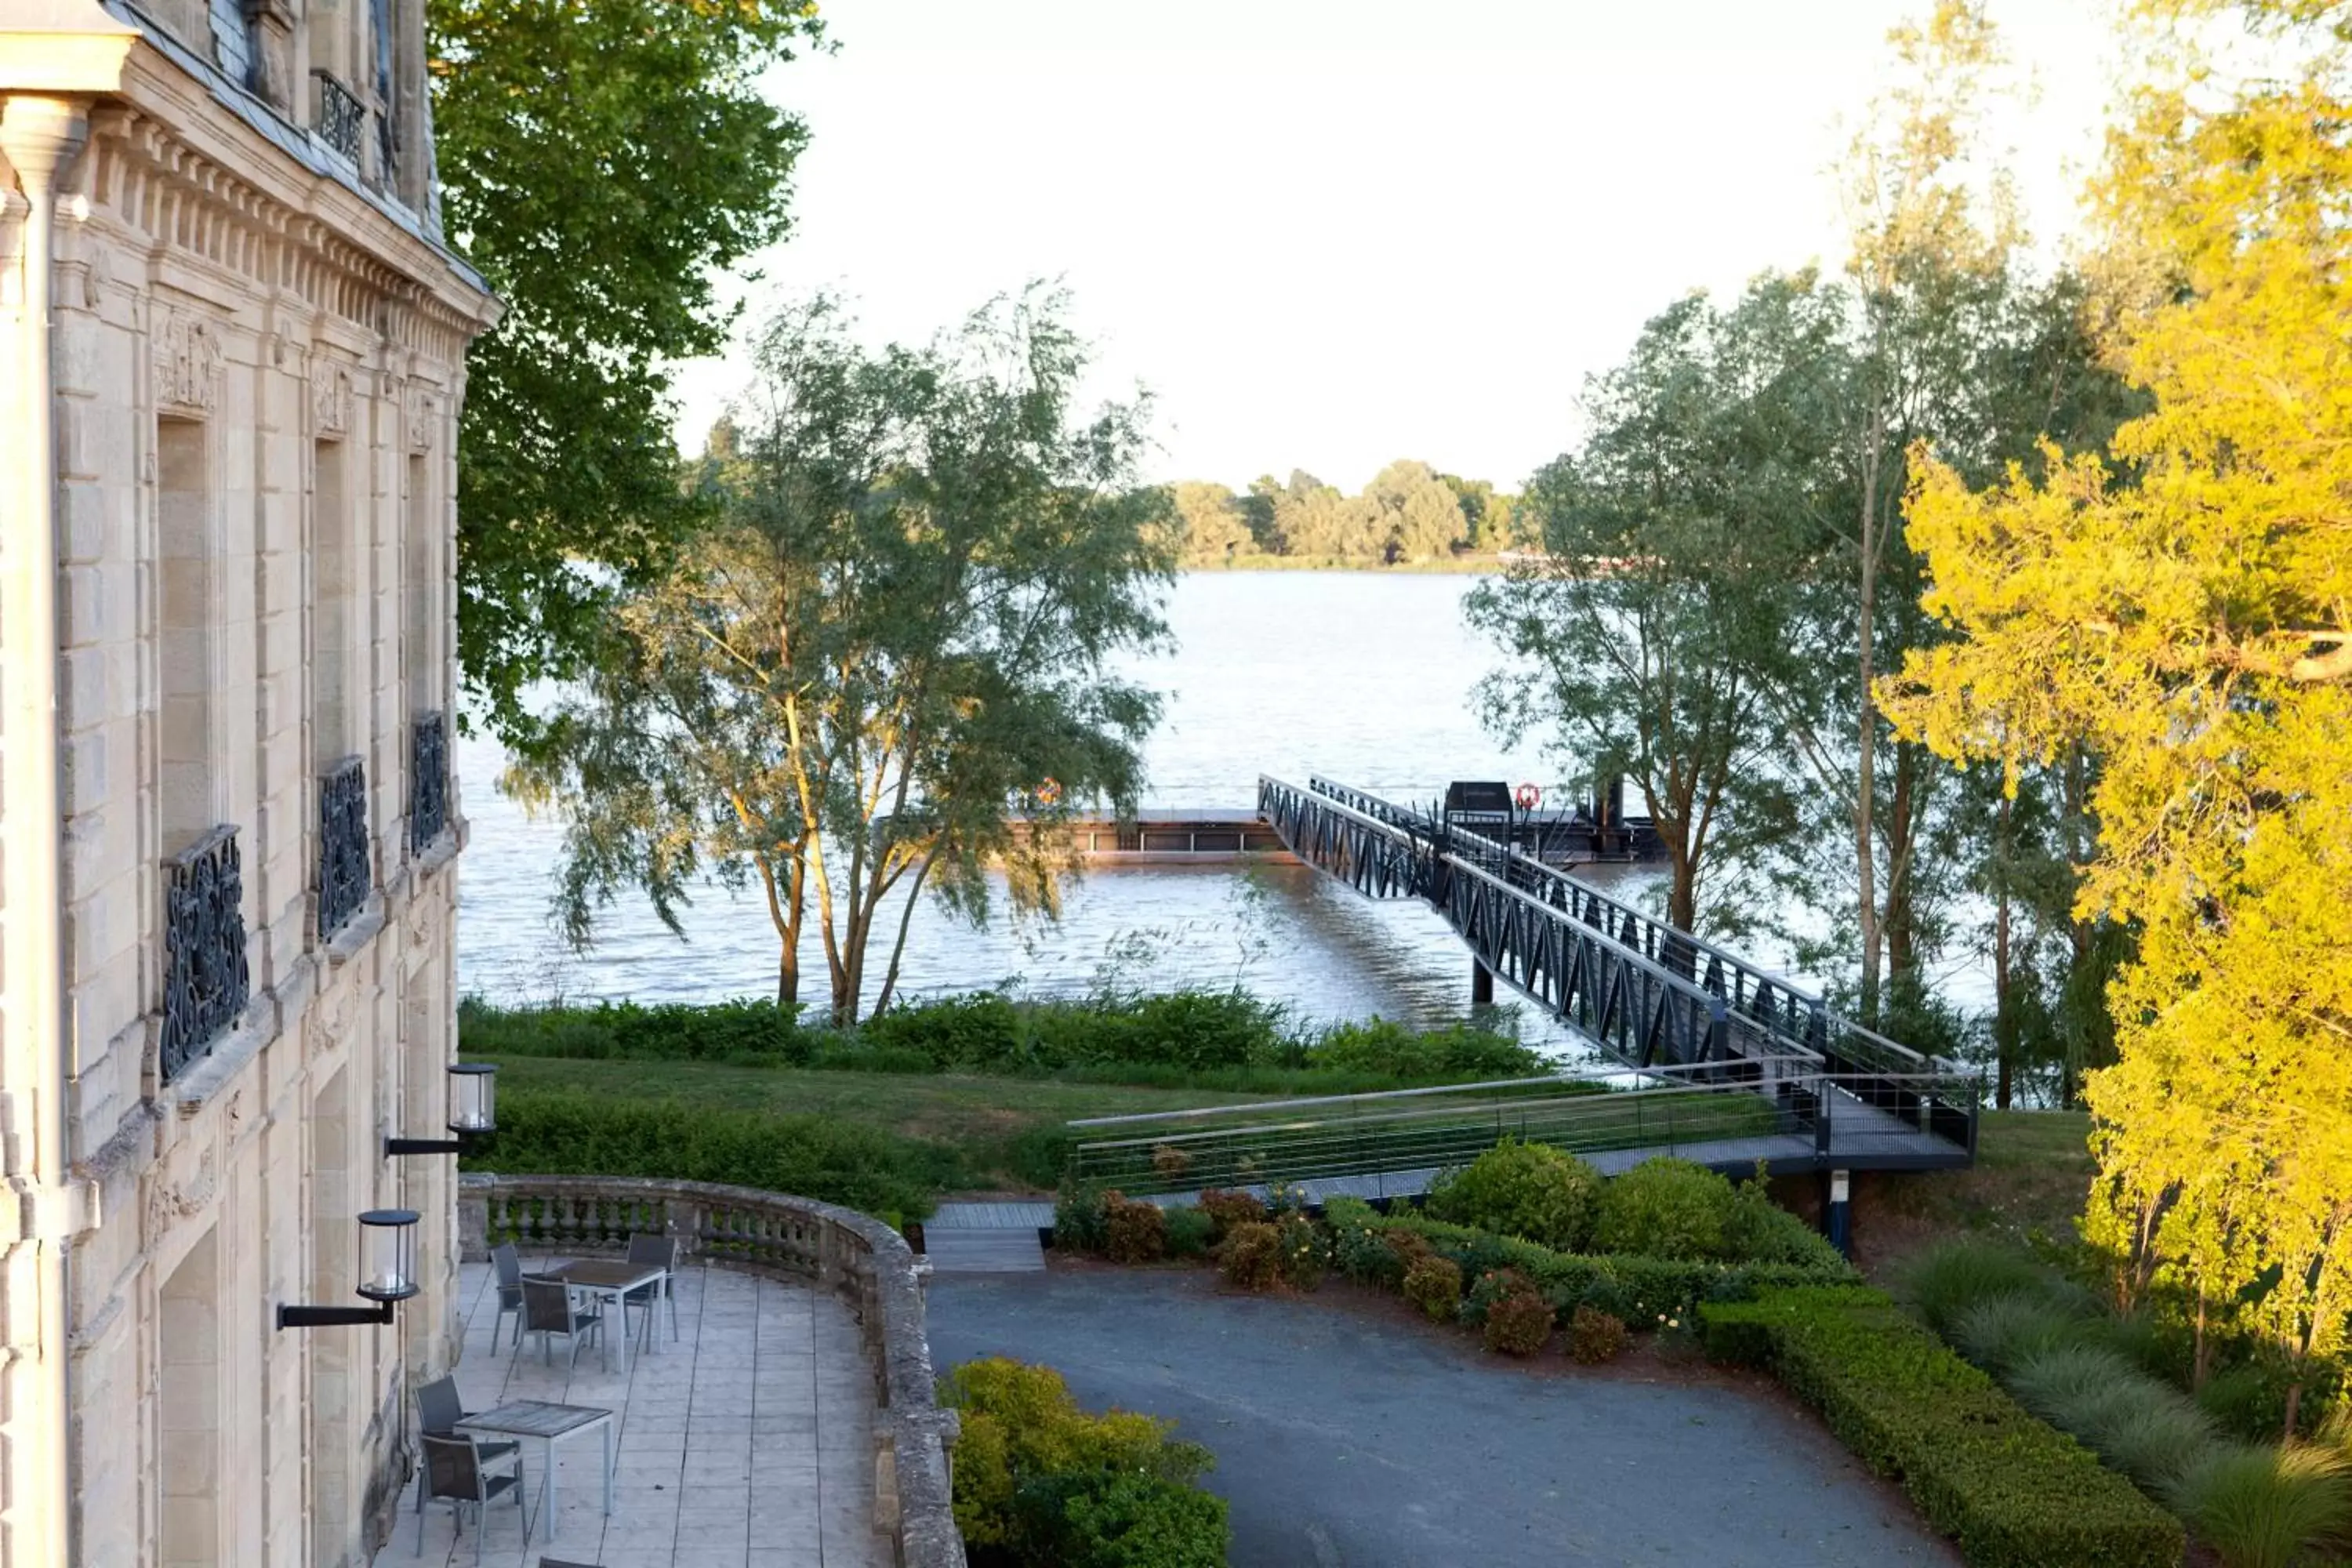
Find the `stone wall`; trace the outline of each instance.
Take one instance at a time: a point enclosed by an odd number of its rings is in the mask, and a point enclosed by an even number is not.
[[[71,98],[85,142],[62,163],[48,238],[47,386],[13,374],[27,338],[28,183],[0,161],[2,430],[44,398],[53,425],[59,847],[56,881],[63,981],[63,1201],[32,1197],[27,1211],[74,1217],[13,1242],[0,1282],[13,1346],[0,1421],[0,1564],[44,1560],[33,1468],[62,1446],[70,1489],[72,1561],[123,1568],[364,1563],[406,1470],[408,1390],[455,1356],[454,1160],[383,1156],[385,1135],[439,1133],[455,1043],[455,866],[463,816],[425,843],[410,833],[412,726],[454,701],[454,458],[465,347],[496,307],[416,219],[345,174],[239,83],[126,11],[139,31],[112,89]],[[247,1005],[168,1078],[160,1048],[165,1010],[168,857],[224,824],[236,831]],[[358,1211],[417,1208],[425,1291],[400,1307],[395,1326],[276,1331],[278,1303],[358,1304]],[[353,919],[322,933],[319,913],[323,763],[351,753],[364,765],[369,894]],[[18,1044],[0,1062],[11,1184],[27,1191],[39,1088]],[[42,1247],[63,1258],[63,1347],[35,1334]],[[42,1036],[20,974],[0,974],[13,1043]],[[55,1430],[37,1381],[64,1354],[71,1424]],[[0,923],[42,921],[11,868]],[[0,752],[24,744],[20,710],[0,718]],[[40,830],[7,817],[10,859]],[[23,571],[14,513],[0,571]]]

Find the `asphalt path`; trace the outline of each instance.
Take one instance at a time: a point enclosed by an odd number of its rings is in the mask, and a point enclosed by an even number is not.
[[[1885,1563],[1958,1565],[1958,1554],[1807,1415],[1782,1397],[1707,1373],[1651,1377],[1617,1371],[1539,1373],[1482,1352],[1469,1336],[1428,1329],[1369,1304],[1224,1294],[1208,1271],[1099,1270],[934,1277],[928,1321],[937,1367],[995,1353],[1056,1367],[1087,1408],[1117,1406],[1176,1419],[1181,1436],[1206,1444],[1219,1461],[1207,1483],[1230,1501],[1234,1568],[1454,1568],[1458,1564],[1682,1565],[1696,1568],[1870,1568]]]

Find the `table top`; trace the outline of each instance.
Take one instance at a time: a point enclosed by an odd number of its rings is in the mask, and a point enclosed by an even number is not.
[[[661,1279],[668,1272],[663,1266],[634,1263],[625,1260],[589,1259],[571,1262],[551,1271],[569,1283],[599,1289],[628,1290]]]
[[[457,1424],[458,1427],[501,1434],[550,1439],[604,1419],[608,1421],[614,1412],[609,1409],[525,1400],[511,1402],[488,1410],[469,1414]]]

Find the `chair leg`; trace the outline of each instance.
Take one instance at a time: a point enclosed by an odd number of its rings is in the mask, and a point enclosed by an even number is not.
[[[417,1518],[417,1536],[416,1553],[421,1559],[423,1548],[424,1527],[423,1511],[425,1500],[424,1492],[425,1485],[425,1479],[420,1475],[419,1489],[420,1493],[416,1510]]]

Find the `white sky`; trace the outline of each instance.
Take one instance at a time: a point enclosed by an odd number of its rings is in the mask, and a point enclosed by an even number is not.
[[[1351,490],[1401,456],[1513,488],[1571,441],[1581,381],[1620,358],[1647,317],[1695,286],[1727,291],[1762,268],[1842,260],[1841,222],[1827,168],[1881,77],[1886,29],[1929,0],[824,0],[835,54],[798,60],[772,73],[772,96],[805,118],[813,138],[796,177],[795,231],[739,290],[752,309],[819,287],[847,296],[868,336],[916,341],[1034,276],[1063,279],[1100,355],[1102,394],[1144,385],[1157,396],[1155,479],[1248,479],[1300,467]],[[1994,0],[1991,9],[2039,100],[2003,126],[2038,241],[2063,242],[2095,150],[2115,53],[2101,0]],[[683,367],[679,438],[690,450],[743,380],[740,361]]]

